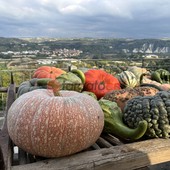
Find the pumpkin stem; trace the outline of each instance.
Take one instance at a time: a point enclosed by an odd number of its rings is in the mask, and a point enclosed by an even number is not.
[[[55,96],[61,96],[60,91],[59,93],[60,87],[60,83],[55,80],[49,80],[47,84],[47,88],[50,89],[52,89]]]
[[[55,92],[53,91],[54,92],[54,96],[61,96],[61,93],[58,91]]]

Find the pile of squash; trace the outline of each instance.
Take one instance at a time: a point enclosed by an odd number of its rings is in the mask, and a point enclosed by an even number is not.
[[[58,68],[47,66],[38,67],[33,74],[31,79],[20,84],[17,93],[17,98],[11,106],[8,112],[7,121],[9,135],[14,143],[21,148],[31,154],[46,157],[61,157],[79,152],[89,147],[94,144],[102,133],[110,133],[126,140],[134,141],[146,136],[150,138],[158,137],[169,138],[170,129],[169,124],[170,118],[170,92],[168,92],[170,76],[169,72],[164,70],[158,70],[156,72],[149,72],[145,69],[134,66],[115,75],[112,75],[103,70],[90,69],[85,72],[78,69],[74,69],[67,72]]]
[[[112,133],[118,136],[126,139],[135,140],[141,138],[143,135],[148,138],[170,138],[170,128],[170,74],[167,70],[159,69],[155,71],[149,72],[145,69],[134,66],[129,68],[129,69],[118,74],[117,76],[123,89],[119,90],[115,90],[108,93],[102,98],[116,103],[121,110],[121,119],[124,125],[128,126],[128,128],[123,127],[125,133],[120,133],[106,129],[110,133]],[[112,122],[113,127],[115,122]],[[111,110],[108,111],[111,113]],[[135,132],[138,131],[138,133]]]

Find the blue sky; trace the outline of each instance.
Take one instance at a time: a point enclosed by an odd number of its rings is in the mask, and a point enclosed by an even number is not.
[[[80,38],[84,37],[107,38],[170,38],[170,0],[0,0],[0,37],[45,37],[68,38]]]

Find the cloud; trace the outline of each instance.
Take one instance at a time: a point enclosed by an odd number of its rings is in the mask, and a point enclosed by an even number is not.
[[[170,14],[170,1],[168,0],[120,0],[119,1],[115,0],[59,0],[14,0],[0,0],[0,36],[42,36],[65,37],[83,37],[87,36],[102,37],[136,37],[138,38],[170,36],[169,33],[170,26],[169,22]]]

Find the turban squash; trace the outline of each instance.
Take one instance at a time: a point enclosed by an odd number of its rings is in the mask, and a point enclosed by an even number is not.
[[[7,121],[7,125],[10,137],[15,144],[27,152],[37,156],[50,157],[59,157],[69,155],[83,150],[89,147],[96,142],[101,133],[103,129],[104,123],[104,115],[102,110],[100,106],[97,101],[92,97],[88,95],[73,91],[60,91],[60,96],[54,96],[53,90],[42,89],[39,89],[26,93],[17,98],[11,106],[8,112]]]

